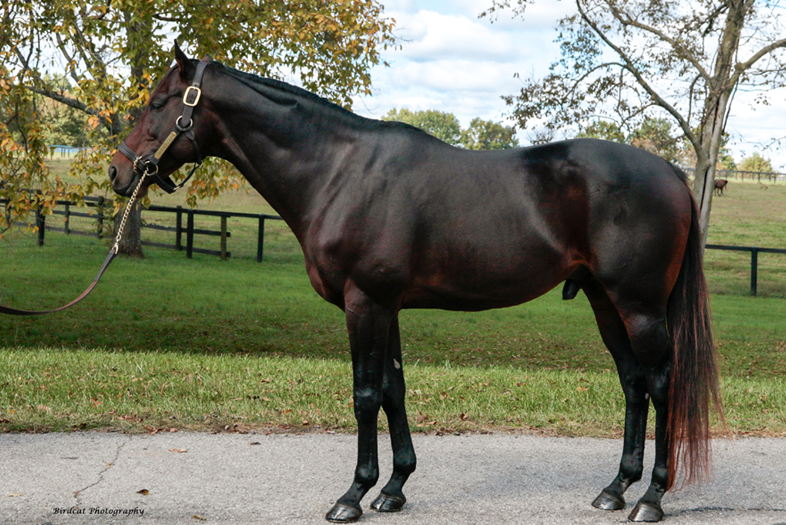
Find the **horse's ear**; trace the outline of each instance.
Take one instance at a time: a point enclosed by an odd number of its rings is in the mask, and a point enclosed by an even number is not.
[[[187,78],[192,77],[195,71],[195,67],[190,60],[180,48],[176,40],[174,49],[175,53],[175,59],[180,70],[181,76]]]

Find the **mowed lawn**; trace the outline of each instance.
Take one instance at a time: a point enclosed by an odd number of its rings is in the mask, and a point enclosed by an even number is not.
[[[256,263],[256,222],[230,219],[229,261],[201,254],[188,261],[182,252],[147,247],[145,260],[117,259],[91,297],[67,312],[36,318],[0,317],[0,431],[108,428],[141,431],[175,428],[243,430],[286,428],[353,429],[349,353],[342,312],[320,299],[308,283],[298,245],[283,223],[268,221],[264,262]],[[414,429],[438,431],[520,429],[571,435],[620,435],[624,403],[612,360],[600,340],[589,305],[583,295],[565,303],[557,289],[536,301],[513,308],[475,313],[404,311],[401,316],[404,363],[408,383],[410,420]],[[783,435],[786,424],[786,255],[760,255],[759,297],[749,297],[750,254],[707,251],[707,268],[729,425],[734,432],[758,435]],[[22,308],[48,308],[69,301],[89,284],[108,250],[108,241],[48,232],[45,247],[37,248],[33,232],[15,231],[0,241],[0,303]],[[786,185],[732,182],[723,197],[715,197],[709,243],[786,248]],[[271,209],[256,195],[234,192],[201,207],[208,209],[271,213]],[[143,238],[172,242],[172,234],[145,229]],[[156,204],[182,205],[182,195],[153,197]],[[172,216],[146,213],[145,221],[172,225]],[[196,245],[217,250],[217,238],[199,238]],[[217,219],[203,218],[198,227],[217,229]]]

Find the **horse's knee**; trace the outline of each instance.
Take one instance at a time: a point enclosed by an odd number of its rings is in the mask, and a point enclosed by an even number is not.
[[[355,390],[353,397],[355,414],[358,421],[368,421],[372,420],[376,421],[383,399],[383,394],[379,389],[367,388],[361,388]]]

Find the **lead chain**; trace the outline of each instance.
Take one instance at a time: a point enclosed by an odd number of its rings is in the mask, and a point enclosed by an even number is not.
[[[132,194],[126,206],[121,222],[119,226],[118,231],[113,248],[115,254],[117,254],[119,250],[119,243],[121,239],[122,235],[128,216],[142,184],[145,178],[148,175],[147,170],[143,174],[140,180]]]

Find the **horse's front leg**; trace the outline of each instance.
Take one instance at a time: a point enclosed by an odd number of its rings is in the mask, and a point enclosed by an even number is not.
[[[393,472],[390,479],[372,504],[372,508],[380,512],[395,512],[400,511],[406,501],[402,489],[404,484],[416,467],[416,459],[405,408],[405,385],[402,364],[400,334],[397,316],[391,324],[388,341],[387,353],[385,361],[383,385],[383,402],[382,406],[388,418],[393,455]]]
[[[384,369],[389,329],[396,312],[374,301],[357,288],[351,288],[345,295],[345,312],[350,341],[353,366],[353,388],[354,410],[358,428],[358,453],[354,479],[349,489],[326,515],[327,521],[347,523],[356,521],[362,514],[360,502],[364,495],[376,484],[379,476],[377,438],[377,423],[379,410],[383,402],[383,387]]]

